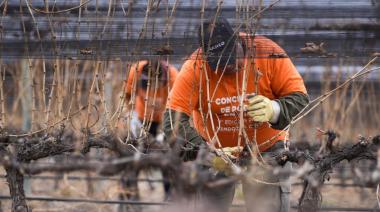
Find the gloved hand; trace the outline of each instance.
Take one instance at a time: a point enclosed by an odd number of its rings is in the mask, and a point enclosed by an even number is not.
[[[232,168],[230,163],[225,159],[224,160],[221,156],[223,155],[231,159],[236,159],[236,156],[242,151],[243,147],[235,146],[237,147],[227,147],[220,149],[216,149],[217,156],[216,154],[211,160],[211,167],[215,170],[220,172],[224,172],[227,176],[228,175],[232,172]]]
[[[218,155],[222,155],[224,154],[231,159],[236,159],[236,158],[240,153],[243,149],[243,147],[241,146],[237,146],[233,147],[227,147],[214,150],[216,151]]]
[[[266,97],[261,95],[256,95],[248,99],[248,108],[247,106],[248,111],[248,115],[256,122],[269,122],[272,118],[274,114],[274,110],[272,105],[272,101]]]

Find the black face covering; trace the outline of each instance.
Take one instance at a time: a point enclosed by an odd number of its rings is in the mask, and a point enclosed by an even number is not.
[[[218,69],[223,70],[225,66],[230,65],[236,65],[236,50],[235,45],[236,37],[232,28],[226,19],[222,17],[218,17],[215,21],[214,25],[214,19],[207,20],[203,24],[203,37],[202,34],[202,30],[200,27],[198,34],[200,44],[204,53],[205,53],[207,61],[210,67],[214,70]]]

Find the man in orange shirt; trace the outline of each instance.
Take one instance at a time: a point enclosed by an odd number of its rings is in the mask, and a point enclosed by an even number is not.
[[[276,151],[284,146],[285,133],[280,133],[290,122],[292,118],[308,104],[308,96],[302,79],[291,61],[287,56],[283,49],[271,40],[263,36],[253,36],[243,33],[236,34],[225,18],[217,18],[204,22],[198,33],[200,46],[184,63],[170,93],[164,118],[164,131],[167,138],[174,135],[187,141],[185,150],[191,149],[195,151],[187,151],[185,155],[189,159],[195,159],[198,147],[206,142],[215,148],[238,147],[256,141],[259,149],[263,154]],[[243,190],[248,211],[262,212],[273,212],[278,211],[285,212],[289,210],[289,202],[290,184],[277,183],[277,186],[248,182],[243,182]],[[235,183],[212,189],[203,189],[200,194],[213,211],[227,211],[233,199]],[[272,175],[266,173],[266,180],[279,182],[279,179]],[[223,173],[218,172],[217,177],[225,177]],[[291,164],[285,164],[286,167],[291,168]]]
[[[168,94],[174,83],[178,72],[176,68],[165,61],[151,60],[152,61],[142,60],[132,65],[130,69],[128,79],[126,82],[126,101],[128,105],[127,109],[129,110],[132,123],[128,123],[135,137],[139,137],[146,133],[148,133],[154,137],[157,138],[159,128],[161,124]],[[170,196],[170,183],[165,181],[164,182],[165,200]],[[163,172],[163,176],[166,180],[167,173]]]
[[[136,137],[141,136],[140,133],[149,132],[151,135],[156,136],[160,125],[162,121],[162,116],[165,110],[165,107],[168,94],[173,85],[178,72],[176,68],[165,61],[151,60],[153,61],[142,60],[132,65],[130,69],[128,79],[126,82],[126,101],[128,105],[127,109],[132,112],[136,112],[137,120],[137,128],[141,127],[145,130],[141,131],[139,129],[134,129],[133,132]],[[136,126],[132,127],[136,128]]]

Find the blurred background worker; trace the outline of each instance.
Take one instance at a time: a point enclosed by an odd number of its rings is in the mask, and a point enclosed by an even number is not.
[[[131,66],[129,73],[128,79],[126,82],[126,101],[128,105],[127,109],[132,116],[130,116],[130,128],[135,138],[146,135],[150,135],[157,140],[162,140],[163,136],[159,136],[159,130],[162,120],[168,94],[173,85],[177,75],[178,70],[172,65],[162,60],[143,60],[137,62]],[[169,198],[170,188],[170,183],[166,181],[168,178],[167,173],[163,173],[164,183],[165,199]]]
[[[161,61],[155,60],[143,60],[137,62],[131,66],[129,73],[128,79],[126,82],[126,101],[128,105],[128,110],[134,112],[131,122],[131,130],[135,137],[139,137],[141,133],[147,132],[154,137],[158,136],[158,131],[162,120],[162,116],[164,112],[168,94],[176,78],[178,70],[173,66],[162,60]]]
[[[164,117],[164,128],[165,136],[169,137],[175,135],[179,137],[178,141],[185,141],[185,160],[195,159],[197,150],[207,142],[213,148],[217,148],[217,153],[221,148],[235,151],[228,154],[233,155],[239,154],[244,144],[256,142],[261,153],[265,156],[284,148],[285,133],[280,133],[290,122],[292,118],[302,110],[309,102],[303,80],[284,50],[271,40],[263,36],[254,36],[244,33],[235,33],[226,19],[217,17],[204,22],[199,31],[199,47],[183,65],[171,91]],[[248,211],[263,212],[285,212],[289,210],[289,202],[290,184],[271,173],[271,169],[260,167],[248,167],[254,175],[248,177],[242,183],[246,206]],[[235,183],[229,183],[219,187],[203,188],[200,192],[202,203],[192,205],[206,205],[199,211],[227,211],[233,199],[235,190]],[[222,160],[214,160],[210,164],[210,171],[215,172],[216,179],[225,178],[229,171],[221,165]],[[244,125],[240,120],[240,110],[244,110],[243,117]],[[286,163],[283,168],[291,168],[291,163]],[[263,183],[256,183],[259,178]],[[242,107],[242,100],[246,100]]]

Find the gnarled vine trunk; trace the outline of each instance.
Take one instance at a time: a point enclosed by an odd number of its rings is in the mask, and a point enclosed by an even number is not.
[[[6,177],[8,184],[10,192],[10,194],[12,198],[12,212],[26,212],[30,211],[27,205],[23,186],[24,178],[24,177],[17,169],[9,167],[5,167],[6,173]]]

